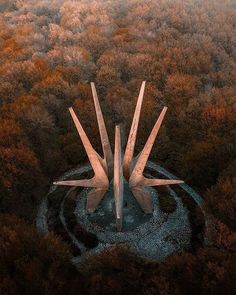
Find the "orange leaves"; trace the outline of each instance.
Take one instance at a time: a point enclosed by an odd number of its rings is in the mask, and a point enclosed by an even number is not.
[[[4,119],[0,120],[0,146],[9,146],[17,144],[23,140],[24,138],[24,134],[20,127],[19,126],[14,120],[8,119]]]
[[[173,96],[177,95],[184,96],[184,98],[190,98],[196,94],[197,80],[197,78],[191,75],[179,73],[169,75],[166,82],[166,89],[167,93],[170,97],[171,93]]]
[[[195,77],[190,75],[178,73],[174,74],[172,74],[168,76],[166,81],[165,88],[165,95],[168,99],[173,107],[177,115],[185,109],[187,105],[189,100],[198,94],[198,79]]]
[[[97,79],[98,83],[102,84],[106,87],[110,87],[114,85],[115,84],[120,83],[120,79],[119,74],[116,70],[116,69],[107,65],[102,65],[104,66],[101,66],[97,73]]]
[[[225,178],[221,177],[218,181],[216,185],[211,187],[205,194],[205,199],[206,205],[208,209],[213,215],[217,217],[223,222],[235,230],[236,228],[236,218],[235,214],[236,208],[236,177],[230,178]]]
[[[204,130],[205,129],[212,129],[219,130],[219,131],[223,129],[224,131],[228,129],[232,130],[233,127],[235,123],[235,115],[232,109],[233,108],[216,105],[207,105],[202,111],[201,117]]]
[[[107,109],[107,113],[109,113],[113,123],[124,122],[131,122],[131,118],[133,113],[133,106],[135,105],[136,101],[137,98],[132,97],[131,93],[125,88],[121,86],[111,86],[109,91],[108,91],[106,96],[105,99],[106,104],[103,106]],[[138,88],[136,92],[138,96]],[[127,123],[127,127],[129,126]],[[130,100],[132,99],[133,101]]]
[[[6,58],[15,57],[16,59],[17,55],[20,55],[23,49],[22,48],[17,42],[15,38],[14,37],[7,40],[6,40],[3,46],[3,50],[2,52],[3,54]]]
[[[129,42],[131,41],[131,37],[129,33],[129,29],[127,28],[120,28],[116,30],[113,34],[113,40],[117,45],[120,44],[121,46],[122,42]]]
[[[33,153],[27,146],[19,145],[19,143],[17,147],[13,147],[13,146],[5,148],[1,147],[0,150],[0,161],[1,165],[0,182],[2,182],[6,189],[13,190],[24,185],[27,187],[27,182],[31,183],[32,179],[35,183],[39,183],[42,178],[40,170],[38,161]],[[39,177],[39,179],[35,178]]]
[[[48,64],[46,60],[42,58],[36,57],[35,57],[33,61],[34,61],[34,64],[37,69],[42,72],[46,72],[48,69]]]
[[[1,149],[1,163],[5,163],[8,169],[10,173],[4,172],[4,174],[8,175],[10,179],[10,174],[18,176],[17,175],[18,171],[19,172],[19,176],[23,174],[24,173],[29,173],[28,168],[32,169],[31,173],[35,168],[35,172],[39,169],[38,164],[39,164],[34,154],[28,147],[24,146],[20,145],[22,146],[7,148]],[[26,171],[24,169],[27,167]]]
[[[215,218],[211,218],[210,220],[210,224],[211,224],[207,229],[206,236],[209,241],[217,247],[231,250],[236,249],[236,232],[234,231],[233,231],[222,222]]]
[[[50,234],[43,238],[36,230],[35,228],[24,221],[14,216],[6,215],[0,215],[0,225],[1,229],[0,238],[0,252],[1,270],[0,291],[4,294],[17,294],[19,291],[25,294],[65,294],[68,290],[64,285],[70,285],[67,280],[71,276],[78,276],[78,274],[69,262],[70,257],[68,249],[66,245],[52,234]]]
[[[213,121],[215,119],[217,121],[222,121],[226,116],[226,109],[222,107],[217,107],[219,108],[210,105],[209,106],[205,106],[207,107],[203,110],[202,115],[203,119],[211,119],[212,117]]]

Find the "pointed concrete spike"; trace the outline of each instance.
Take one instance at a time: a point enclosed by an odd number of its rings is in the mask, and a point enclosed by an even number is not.
[[[131,189],[134,196],[140,206],[144,212],[144,213],[148,214],[152,213],[152,203],[150,195],[148,192],[144,191],[142,187],[140,187],[136,186]]]
[[[141,180],[141,185],[148,186],[158,186],[165,185],[180,184],[185,182],[181,180],[162,179],[149,179],[144,177],[142,181]]]
[[[100,161],[99,161],[97,152],[94,150],[84,130],[81,124],[72,108],[69,108],[69,110],[75,125],[80,136],[82,142],[87,154],[91,165],[94,171],[95,175],[96,175],[101,178],[107,178],[106,172],[105,172],[103,167],[102,166]]]
[[[130,177],[130,186],[132,186],[132,187],[136,185],[137,181],[140,181],[140,177],[142,177],[143,173],[145,167],[150,154],[152,148],[159,130],[165,115],[166,111],[167,111],[167,107],[164,107],[152,130],[144,147],[135,165]]]
[[[88,179],[75,180],[71,180],[63,181],[53,182],[54,185],[69,186],[89,187],[97,187],[101,186],[102,188],[103,184],[105,188],[106,182],[105,184],[100,181],[101,180],[96,180],[95,176],[94,178]]]
[[[123,212],[122,213],[123,207],[123,192],[124,188],[123,181],[123,173],[122,160],[121,141],[120,126],[116,126],[115,131],[115,142],[114,163],[114,188],[115,206],[116,222],[118,231],[121,231],[122,226],[122,222]]]
[[[94,103],[97,119],[102,146],[103,150],[104,157],[107,167],[107,172],[109,176],[109,179],[111,179],[113,171],[113,156],[110,143],[107,132],[103,116],[100,104],[98,98],[96,90],[95,85],[92,81],[91,83],[91,86]]]
[[[133,158],[134,151],[137,134],[138,127],[143,99],[146,81],[143,81],[141,87],[136,106],[130,131],[128,139],[124,156],[124,160],[123,164],[124,174],[125,178],[128,179],[130,175],[130,168]]]
[[[86,207],[88,211],[89,212],[91,213],[95,211],[95,210],[98,206],[103,198],[107,190],[108,189],[94,188],[87,194],[87,202]]]

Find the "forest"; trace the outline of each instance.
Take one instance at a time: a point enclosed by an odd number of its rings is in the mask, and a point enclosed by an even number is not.
[[[236,0],[230,0],[56,0],[0,0],[0,226],[0,294],[163,294],[216,294],[229,295],[236,294],[236,86]],[[101,153],[101,147],[89,82],[95,82],[111,141],[113,145],[115,123],[122,123],[123,137],[127,138],[140,86],[143,80],[147,81],[140,125],[136,146],[136,154],[141,150],[158,115],[164,106],[168,106],[168,112],[151,155],[152,160],[161,164],[196,190],[204,199],[204,208],[211,218],[212,228],[204,235],[211,238],[211,243],[197,246],[171,255],[161,262],[146,261],[124,248],[111,249],[89,259],[79,271],[70,263],[71,252],[66,242],[54,233],[42,237],[35,228],[35,217],[40,202],[54,180],[67,170],[88,160],[69,114],[68,107],[73,106],[94,146]]]

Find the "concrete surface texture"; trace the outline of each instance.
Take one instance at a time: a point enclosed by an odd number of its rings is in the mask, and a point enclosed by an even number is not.
[[[121,231],[122,227],[123,211],[123,195],[124,191],[123,176],[122,156],[121,145],[121,139],[120,126],[118,125],[115,130],[115,142],[114,163],[114,189],[113,189],[115,204],[115,213],[117,228],[118,231]]]

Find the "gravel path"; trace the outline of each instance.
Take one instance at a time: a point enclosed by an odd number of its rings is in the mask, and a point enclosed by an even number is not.
[[[47,234],[48,232],[47,216],[48,208],[48,204],[47,197],[43,199],[39,207],[36,219],[36,226],[39,232],[43,234]]]
[[[70,237],[73,243],[80,249],[81,253],[84,253],[86,250],[86,246],[85,248],[84,244],[77,240],[77,239],[73,233],[68,229],[64,215],[64,204],[67,197],[69,197],[70,193],[75,189],[73,188],[71,188],[67,193],[64,198],[61,204],[60,212],[59,216],[62,223],[66,231]]]

